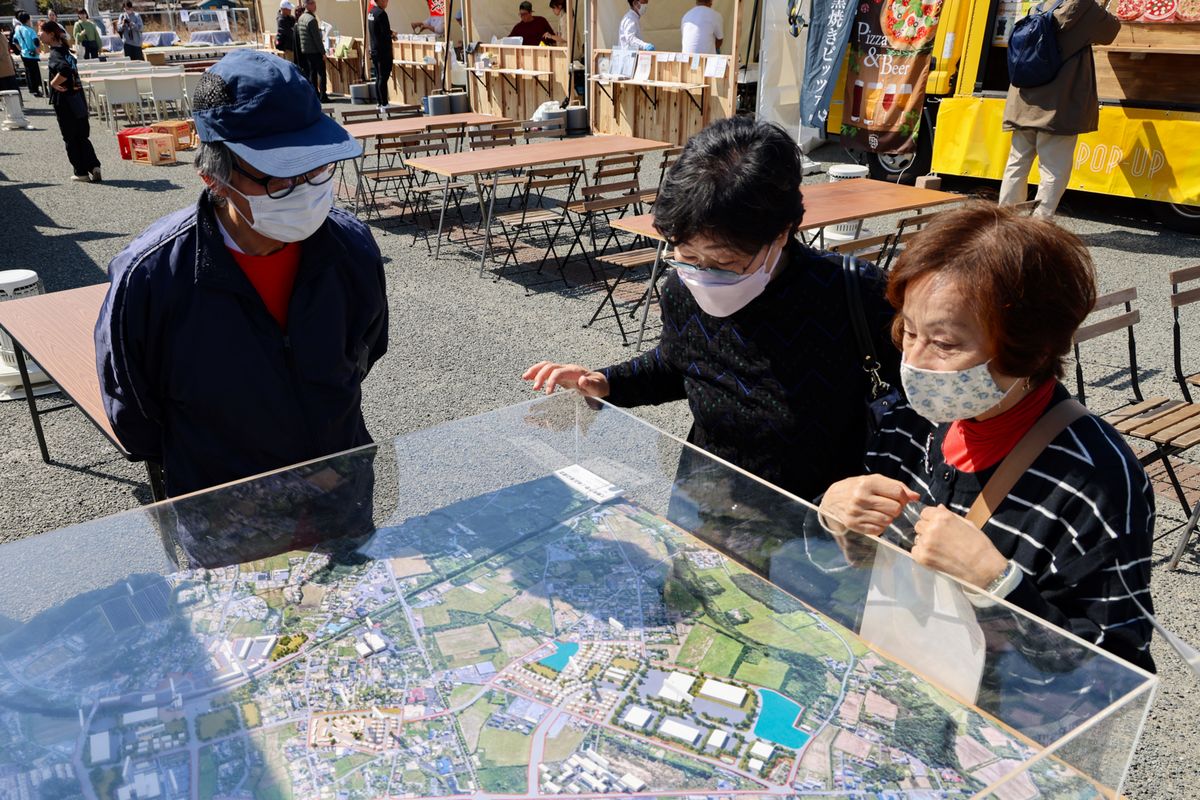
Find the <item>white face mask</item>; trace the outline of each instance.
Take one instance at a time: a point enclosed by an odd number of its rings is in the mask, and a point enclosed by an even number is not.
[[[281,199],[273,199],[265,195],[248,195],[238,192],[248,203],[252,217],[251,228],[263,236],[276,241],[288,243],[304,241],[317,231],[328,216],[334,202],[334,182],[331,180],[318,185],[303,183],[296,186],[291,193]]]
[[[988,368],[988,361],[963,370],[945,371],[921,369],[902,361],[900,368],[902,382],[908,402],[913,409],[924,418],[935,423],[944,423],[973,418],[993,408],[1005,399],[1008,393],[997,385]],[[1018,381],[1013,387],[1020,386]]]
[[[724,270],[691,268],[684,266],[677,267],[678,276],[704,312],[715,317],[727,317],[739,311],[764,292],[782,255],[783,249],[781,246],[769,268],[765,265],[755,272],[744,274]]]

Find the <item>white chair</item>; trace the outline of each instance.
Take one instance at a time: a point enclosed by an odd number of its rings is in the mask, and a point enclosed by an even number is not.
[[[115,131],[115,116],[118,109],[122,110],[127,120],[133,122],[131,107],[136,107],[139,122],[146,122],[142,104],[142,97],[139,91],[137,77],[105,77],[98,82],[99,100],[105,111],[105,115],[110,131]]]
[[[182,69],[174,72],[155,73],[150,75],[151,96],[156,116],[159,120],[164,119],[164,113],[169,107],[177,117],[182,115],[185,102],[182,79],[183,75]]]
[[[204,74],[200,72],[188,72],[184,71],[183,79],[185,94],[185,113],[190,116],[193,111],[193,104],[192,102],[200,80]]]

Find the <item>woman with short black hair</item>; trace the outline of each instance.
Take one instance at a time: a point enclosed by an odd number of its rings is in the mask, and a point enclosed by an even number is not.
[[[522,377],[549,392],[559,385],[625,407],[687,399],[694,419],[688,441],[770,482],[804,498],[816,498],[834,481],[860,472],[867,435],[865,404],[869,380],[850,321],[842,264],[801,245],[794,236],[802,221],[801,155],[795,142],[780,127],[739,117],[717,121],[693,137],[666,176],[654,206],[655,225],[674,247],[670,273],[662,289],[663,334],[657,349],[600,371],[546,361],[532,366]],[[886,378],[896,383],[898,355],[889,338],[892,315],[879,280],[863,283],[862,304]]]
[[[39,39],[50,49],[48,68],[50,98],[73,171],[72,181],[100,183],[101,179],[101,164],[90,141],[90,128],[87,105],[77,67],[77,63],[67,45],[65,32],[57,22],[48,20],[41,23]]]

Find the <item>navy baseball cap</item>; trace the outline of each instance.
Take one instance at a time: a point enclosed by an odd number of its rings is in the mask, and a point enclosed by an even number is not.
[[[201,142],[222,142],[241,159],[264,174],[276,177],[290,177],[304,174],[329,163],[359,157],[363,147],[348,131],[324,113],[315,90],[294,64],[269,53],[248,49],[232,51],[207,70],[197,85],[192,117]]]

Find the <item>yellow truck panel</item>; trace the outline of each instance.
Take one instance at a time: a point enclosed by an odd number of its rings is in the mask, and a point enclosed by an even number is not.
[[[1107,106],[1100,108],[1099,131],[1079,137],[1069,189],[1189,205],[1200,205],[1200,116],[1200,112],[1194,112]],[[964,96],[942,99],[934,142],[932,172],[937,173],[1000,180],[1003,175],[1012,136],[1001,130],[1004,98]],[[1036,164],[1029,177],[1032,183],[1038,182]]]

